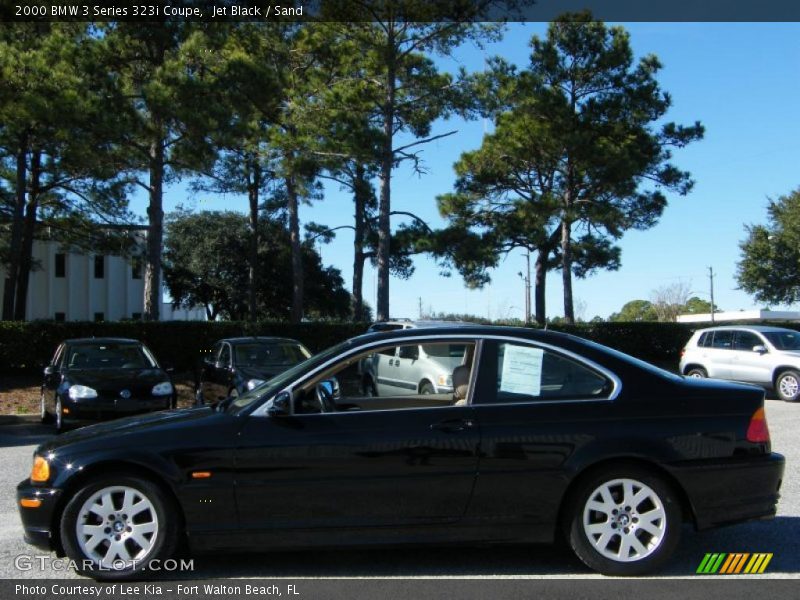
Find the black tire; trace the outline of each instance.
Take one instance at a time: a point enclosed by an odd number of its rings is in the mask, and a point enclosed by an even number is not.
[[[692,378],[707,378],[708,375],[705,369],[701,367],[692,367],[686,372],[686,376]]]
[[[122,580],[136,577],[146,570],[152,560],[164,561],[172,556],[175,551],[179,535],[179,512],[173,500],[158,485],[147,479],[123,473],[115,476],[106,476],[89,482],[74,495],[63,511],[60,526],[61,540],[67,556],[77,564],[76,570],[81,574],[99,580]],[[81,518],[84,505],[96,494],[111,490],[114,488],[130,488],[147,500],[152,508],[144,511],[145,520],[155,517],[157,525],[156,532],[146,541],[150,545],[147,552],[123,568],[108,567],[84,550],[79,542],[77,529],[79,521],[85,525],[86,520]],[[109,537],[102,541],[99,552],[110,549],[114,535],[113,527],[108,527],[102,535]],[[142,512],[137,515],[115,517],[120,522],[135,525]],[[115,511],[122,511],[120,504],[122,492],[116,492]],[[122,543],[135,550],[137,546],[133,537]],[[89,513],[90,518],[98,518],[95,514]],[[92,543],[90,538],[85,543]]]
[[[673,488],[660,477],[637,465],[619,464],[600,469],[580,482],[571,497],[566,511],[565,532],[570,546],[580,560],[590,568],[602,574],[614,576],[635,576],[656,571],[666,564],[679,542],[682,524],[682,511]],[[635,506],[626,506],[622,494],[624,480],[632,483],[631,490],[645,492],[646,496]],[[602,520],[603,511],[592,510],[586,505],[591,501],[596,506],[615,506],[614,517],[608,511],[606,520]],[[632,544],[634,537],[643,551],[641,559],[636,557],[638,551]],[[602,489],[606,489],[613,502],[609,504],[603,500]],[[602,530],[606,530],[610,536],[604,543]],[[592,527],[600,528],[597,533],[586,531]],[[663,521],[653,516],[663,514]],[[650,534],[650,527],[659,535]]]
[[[787,402],[796,402],[800,396],[800,372],[793,370],[788,370],[782,372],[777,378],[775,384],[775,390],[778,397]]]
[[[370,377],[366,377],[363,382],[362,387],[362,392],[363,396],[368,397],[378,397],[378,392],[374,382]]]
[[[40,404],[40,418],[42,423],[47,424],[53,422],[53,415],[47,409],[46,393],[43,391],[41,395]]]
[[[430,382],[426,380],[427,381],[423,381],[420,387],[420,394],[425,395],[434,394],[435,390],[433,386]]]

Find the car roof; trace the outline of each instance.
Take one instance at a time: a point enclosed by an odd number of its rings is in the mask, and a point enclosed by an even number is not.
[[[378,327],[386,325],[401,327],[406,329],[450,327],[473,327],[480,326],[479,324],[465,321],[431,320],[419,320],[415,321],[409,320],[390,320],[386,321],[379,321],[370,325],[370,330],[374,327]],[[380,329],[385,332],[389,330]]]
[[[63,343],[70,345],[106,344],[141,344],[143,343],[139,340],[127,338],[105,337],[90,338],[80,338],[68,339]]]
[[[274,343],[285,342],[289,343],[300,344],[298,341],[290,338],[267,336],[251,336],[247,337],[224,338],[214,343],[226,342],[233,345],[249,343]]]
[[[765,332],[783,332],[788,331],[797,333],[797,330],[773,326],[757,325],[728,325],[726,326],[717,326],[698,330],[698,333],[713,331],[746,330],[750,330],[764,333]]]
[[[406,339],[417,337],[424,337],[433,333],[438,337],[450,335],[463,335],[467,333],[472,336],[478,337],[485,336],[508,336],[544,342],[550,341],[557,342],[569,341],[584,342],[581,338],[561,332],[521,327],[483,325],[470,323],[468,327],[461,324],[439,322],[435,325],[424,326],[386,331],[370,332],[363,334],[354,339],[359,341],[384,340],[389,341],[398,338]]]

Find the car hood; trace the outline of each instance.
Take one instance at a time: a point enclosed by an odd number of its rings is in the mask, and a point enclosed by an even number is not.
[[[66,371],[65,377],[72,384],[84,385],[100,391],[121,389],[125,387],[154,385],[165,381],[169,381],[169,377],[163,370],[155,368],[148,368],[144,369],[78,369]]]
[[[201,407],[197,408],[169,410],[133,416],[96,424],[69,431],[50,440],[41,445],[36,452],[43,453],[55,451],[60,447],[87,442],[120,441],[125,437],[133,433],[152,431],[162,427],[172,427],[185,425],[194,426],[216,417],[219,413],[215,413],[211,407]]]

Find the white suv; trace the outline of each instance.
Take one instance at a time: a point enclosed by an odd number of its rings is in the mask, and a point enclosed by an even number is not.
[[[753,383],[774,391],[784,401],[796,401],[800,396],[800,332],[782,328],[762,326],[724,326],[699,330],[695,332],[681,352],[680,372],[686,376],[700,378],[707,377]]]

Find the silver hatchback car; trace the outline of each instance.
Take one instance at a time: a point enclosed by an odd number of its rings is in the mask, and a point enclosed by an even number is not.
[[[794,402],[800,398],[800,332],[783,328],[763,326],[720,326],[696,331],[681,352],[680,372],[686,376],[700,378],[707,377],[753,383],[774,391],[782,400]]]

